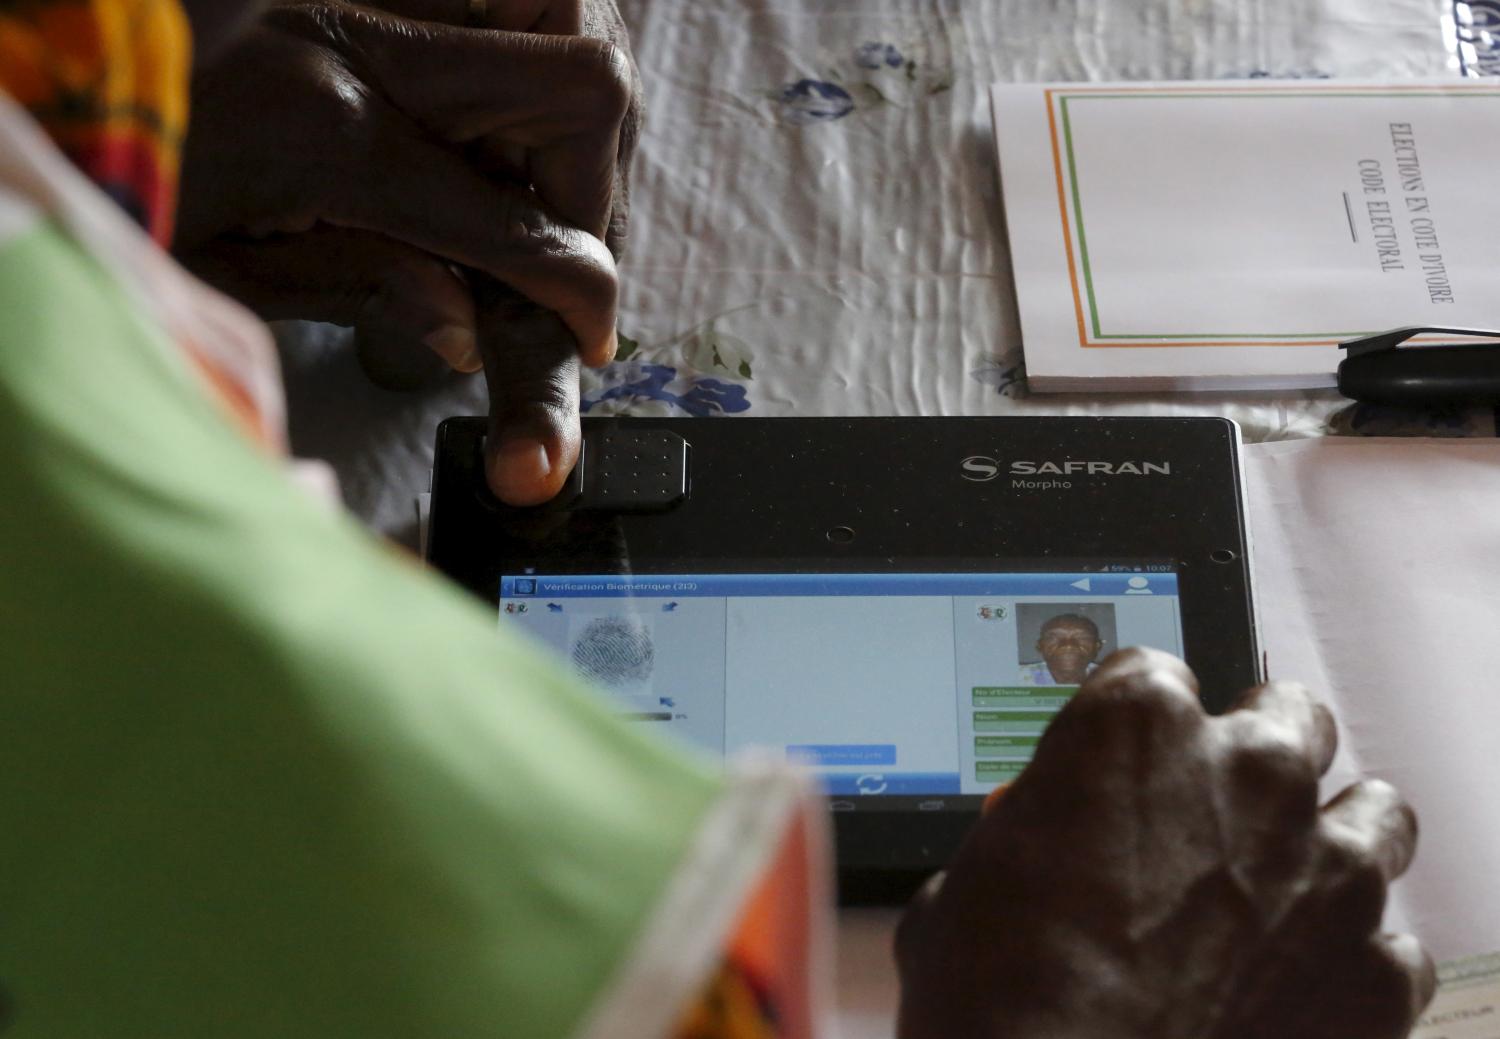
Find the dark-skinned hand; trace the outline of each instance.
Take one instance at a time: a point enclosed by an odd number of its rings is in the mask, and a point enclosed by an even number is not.
[[[639,90],[622,23],[610,0],[489,0],[485,28],[462,26],[468,12],[464,0],[382,0],[381,10],[331,0],[310,0],[271,7],[239,43],[196,76],[176,250],[188,267],[270,319],[299,318],[353,325],[362,364],[382,385],[410,385],[426,374],[433,353],[460,372],[485,371],[493,400],[488,472],[496,494],[519,505],[545,500],[557,490],[578,455],[577,363],[604,364],[614,355],[617,285],[612,254],[622,248],[628,219],[628,168],[639,120]],[[525,403],[518,387],[560,386],[571,377],[571,391]],[[499,315],[524,311],[525,345],[517,348]],[[491,301],[486,315],[476,311],[476,288]]]
[[[1156,651],[1128,650],[1112,655],[1093,673],[1047,730],[1029,767],[993,802],[944,877],[940,875],[914,900],[896,935],[902,994],[899,1034],[903,1039],[1035,1039],[1395,1039],[1406,1035],[1435,988],[1433,965],[1414,938],[1379,933],[1388,882],[1406,870],[1416,845],[1416,817],[1386,783],[1362,782],[1320,807],[1317,782],[1332,760],[1336,739],[1332,716],[1298,684],[1274,683],[1249,691],[1235,711],[1213,719],[1198,704],[1196,679],[1181,661]]]

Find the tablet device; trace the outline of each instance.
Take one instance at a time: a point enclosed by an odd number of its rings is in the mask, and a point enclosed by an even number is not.
[[[633,722],[718,755],[763,747],[815,773],[826,788],[834,825],[841,898],[847,903],[901,899],[954,852],[988,792],[1023,769],[1047,723],[1097,661],[1120,646],[1150,645],[1182,655],[1198,673],[1210,711],[1259,679],[1235,424],[1217,418],[586,419],[582,461],[557,500],[533,509],[508,508],[490,496],[483,478],[484,419],[452,418],[438,432],[429,545],[430,562],[487,602],[501,623],[527,631],[602,692]]]

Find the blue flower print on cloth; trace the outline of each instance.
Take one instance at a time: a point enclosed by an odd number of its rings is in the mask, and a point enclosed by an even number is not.
[[[852,96],[842,87],[834,83],[810,79],[803,79],[782,88],[779,97],[782,120],[793,125],[803,125],[840,119],[851,113],[855,106]]]
[[[1005,357],[988,358],[982,363],[970,370],[970,377],[982,384],[993,388],[999,396],[1017,396],[1024,388],[1025,371],[1023,362]]]
[[[808,58],[808,65],[818,70],[815,78],[802,78],[771,91],[781,122],[796,126],[839,121],[857,111],[862,112],[888,107],[910,108],[953,87],[954,79],[952,68],[930,65],[920,40],[899,44],[883,40],[861,42],[834,52],[824,51]]]
[[[749,345],[737,337],[719,330],[717,316],[654,346],[620,334],[615,361],[601,370],[584,370],[581,381],[581,410],[595,414],[625,414],[655,416],[687,415],[701,417],[740,414],[752,408],[747,386],[753,381],[752,356]]]
[[[751,410],[743,385],[706,375],[679,375],[678,370],[668,364],[649,364],[636,362],[615,365],[604,378],[608,387],[583,394],[582,411],[603,414],[672,414],[678,412],[700,418]]]
[[[856,64],[865,69],[900,68],[905,64],[905,60],[897,47],[892,44],[883,42],[865,42],[856,49],[855,56]]]
[[[748,411],[750,406],[744,386],[714,377],[679,374],[678,369],[667,365],[639,362],[612,365],[605,376],[606,388],[584,392],[580,406],[585,413],[618,414],[662,414],[683,413],[695,417],[706,417]]]

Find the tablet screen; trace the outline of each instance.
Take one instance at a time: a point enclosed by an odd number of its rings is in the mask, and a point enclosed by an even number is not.
[[[1098,661],[1120,646],[1145,645],[1183,654],[1177,574],[1166,564],[1094,563],[1068,572],[1021,570],[997,573],[708,573],[608,575],[521,573],[501,576],[500,622],[517,624],[556,649],[586,681],[607,692],[625,717],[666,731],[718,755],[763,747],[817,773],[838,808],[875,808],[883,801],[984,794],[1018,774],[1033,752],[1041,732]]]

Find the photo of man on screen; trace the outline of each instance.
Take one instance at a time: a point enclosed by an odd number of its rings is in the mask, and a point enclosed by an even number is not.
[[[1043,686],[1078,686],[1095,668],[1106,643],[1099,624],[1081,611],[1054,613],[1041,622],[1035,642],[1035,651],[1040,660],[1020,663],[1019,678],[1022,685]]]

